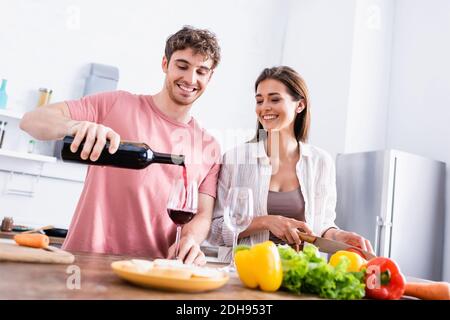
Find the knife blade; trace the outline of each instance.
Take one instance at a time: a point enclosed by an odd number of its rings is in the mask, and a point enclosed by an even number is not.
[[[301,240],[312,244],[316,246],[321,252],[328,253],[332,254],[340,250],[347,250],[351,249],[360,253],[364,256],[367,261],[377,256],[367,251],[361,249],[357,247],[341,242],[310,235],[300,231],[297,232]]]

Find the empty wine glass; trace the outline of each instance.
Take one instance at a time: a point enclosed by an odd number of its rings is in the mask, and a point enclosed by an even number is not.
[[[178,179],[173,182],[167,204],[167,210],[170,218],[177,225],[176,240],[175,259],[178,259],[182,226],[192,220],[197,211],[198,199],[198,189],[196,180],[189,182],[187,186],[185,180],[181,179]]]
[[[224,210],[224,222],[229,229],[233,231],[233,236],[232,259],[230,264],[222,270],[230,272],[235,272],[234,253],[235,247],[236,249],[239,234],[249,226],[253,217],[253,194],[251,189],[246,187],[234,187],[229,190]]]

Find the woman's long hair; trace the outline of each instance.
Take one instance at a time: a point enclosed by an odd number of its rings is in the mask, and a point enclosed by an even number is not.
[[[264,80],[271,79],[279,81],[285,85],[289,94],[295,101],[299,101],[303,99],[304,109],[296,115],[294,122],[294,134],[297,140],[305,143],[308,139],[310,124],[309,93],[305,82],[301,76],[293,69],[287,66],[277,66],[279,67],[265,68],[258,77],[255,83],[255,92],[256,92],[259,84]],[[257,120],[257,127],[256,134],[253,139],[248,142],[256,142],[267,137],[265,130],[259,120]]]

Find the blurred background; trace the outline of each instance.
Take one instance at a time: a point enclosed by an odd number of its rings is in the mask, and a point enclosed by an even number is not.
[[[254,81],[263,68],[278,65],[290,65],[303,76],[309,86],[312,103],[312,128],[309,142],[328,151],[337,159],[340,155],[378,150],[398,150],[434,161],[439,168],[433,179],[423,185],[425,173],[412,169],[408,172],[409,184],[417,185],[419,192],[438,194],[428,217],[425,212],[416,221],[425,225],[431,221],[438,226],[428,232],[437,236],[430,251],[437,250],[441,257],[440,275],[450,282],[450,195],[448,167],[450,160],[450,41],[450,0],[247,0],[207,1],[81,0],[0,0],[0,79],[8,80],[2,89],[7,96],[6,103],[0,109],[0,129],[3,136],[0,152],[0,217],[13,217],[16,223],[31,226],[51,224],[64,228],[68,227],[82,188],[85,172],[82,166],[63,164],[54,156],[55,143],[35,141],[17,128],[22,114],[36,107],[40,98],[51,90],[50,102],[83,97],[93,62],[118,69],[117,89],[149,95],[160,90],[164,79],[161,63],[166,38],[186,24],[209,29],[217,35],[222,49],[222,59],[205,93],[194,105],[193,114],[219,140],[224,151],[252,136],[255,128],[254,99]],[[345,194],[351,187],[341,187],[352,173],[341,171],[349,162],[338,167],[338,193]],[[403,250],[409,250],[424,240],[417,236],[414,242],[403,243]],[[347,195],[338,199],[338,210],[352,211],[342,204],[349,202]],[[415,206],[418,194],[402,200]],[[408,229],[410,236],[420,231],[414,227]],[[393,201],[388,199],[382,206],[394,206]],[[392,166],[383,173],[389,176]],[[380,193],[392,192],[392,187]],[[39,88],[49,89],[44,94]]]

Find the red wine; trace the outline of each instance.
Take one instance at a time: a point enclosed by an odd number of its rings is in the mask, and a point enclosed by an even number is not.
[[[183,163],[183,177],[185,190],[187,190],[187,170],[185,165]]]
[[[186,211],[171,209],[167,209],[168,211],[169,216],[176,225],[183,225],[191,221],[195,214],[194,212]]]
[[[184,208],[185,208],[188,195],[188,191],[187,178],[187,170],[185,165],[183,165],[183,177],[185,193],[185,197],[184,202],[182,206]]]
[[[161,153],[153,151],[149,146],[144,143],[123,141],[120,142],[118,150],[114,154],[110,154],[108,150],[110,146],[110,141],[107,142],[97,161],[91,161],[89,158],[84,161],[81,157],[81,153],[84,146],[84,140],[80,145],[75,153],[69,150],[74,138],[69,136],[66,136],[63,141],[63,147],[61,151],[61,158],[65,161],[74,162],[92,165],[107,166],[132,169],[143,169],[153,163],[170,164],[180,165],[184,167],[184,156]]]

